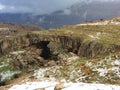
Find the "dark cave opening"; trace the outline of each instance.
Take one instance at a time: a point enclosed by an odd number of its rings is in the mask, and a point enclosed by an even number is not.
[[[40,44],[40,46],[39,46],[42,50],[40,56],[44,58],[45,59],[49,59],[51,56],[50,49],[47,45],[51,42],[47,41],[41,41]]]

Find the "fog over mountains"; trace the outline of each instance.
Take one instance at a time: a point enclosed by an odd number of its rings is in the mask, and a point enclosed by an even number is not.
[[[75,24],[86,21],[91,21],[101,19],[110,18],[118,16],[120,16],[120,1],[118,0],[75,0],[74,2],[67,4],[63,5],[61,4],[64,4],[62,0],[61,2],[56,2],[59,0],[57,0],[52,7],[57,9],[52,10],[54,9],[50,8],[50,9],[48,8],[52,5],[51,3],[49,7],[49,4],[46,8],[42,9],[45,10],[46,12],[42,13],[39,13],[39,9],[41,9],[36,7],[38,6],[34,7],[38,9],[34,12],[32,10],[34,9],[31,9],[31,13],[28,9],[28,13],[27,10],[23,12],[14,12],[14,14],[12,10],[12,13],[7,11],[5,12],[1,11],[3,10],[1,8],[0,18],[0,22],[15,23],[30,24],[34,24],[42,26],[44,28],[51,28],[58,27],[64,25],[68,25]],[[38,4],[36,1],[37,5],[39,5],[41,0],[36,0],[40,2]],[[67,0],[65,3],[67,3],[71,0]],[[50,12],[48,13],[46,13],[48,11],[46,10],[50,10]],[[28,7],[25,5],[24,5],[24,6]],[[58,8],[57,6],[58,3]],[[31,1],[33,0],[29,0]],[[59,4],[60,3],[60,6]],[[28,5],[29,7],[29,4]],[[36,12],[38,13],[35,13]]]

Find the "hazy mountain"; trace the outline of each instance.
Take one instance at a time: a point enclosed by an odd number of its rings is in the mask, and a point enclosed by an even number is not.
[[[103,1],[99,2],[101,1],[97,1],[86,3],[87,2],[79,3],[78,3],[74,5],[69,8],[68,9],[71,15],[75,15],[78,16],[83,17],[84,20],[94,20],[102,18],[110,18],[115,16],[119,16],[120,14],[120,9],[119,11],[120,5],[119,6],[120,2],[120,1],[116,1],[112,2],[114,1],[108,2],[107,1],[107,0],[105,1],[107,2],[101,2]]]
[[[8,13],[0,14],[0,20],[1,22],[14,23],[30,24],[34,24],[39,25],[45,28],[52,28],[62,26],[62,25],[75,24],[85,21],[97,20],[100,19],[111,18],[116,16],[120,16],[120,1],[116,0],[117,1],[113,0],[100,0],[102,1],[96,0],[81,0],[81,2],[75,4],[70,7],[66,8],[63,10],[59,10],[54,12],[50,14],[38,15],[34,15],[26,13],[27,14],[10,14]]]

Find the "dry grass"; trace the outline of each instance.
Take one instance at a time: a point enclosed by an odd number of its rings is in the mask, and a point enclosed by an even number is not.
[[[115,44],[120,45],[120,25],[97,25],[91,26],[85,25],[87,26],[65,26],[60,28],[48,30],[40,31],[34,31],[33,33],[45,35],[65,35],[75,37],[80,37],[84,38],[84,41],[94,41],[92,40],[99,42],[100,42],[106,45],[113,44]]]

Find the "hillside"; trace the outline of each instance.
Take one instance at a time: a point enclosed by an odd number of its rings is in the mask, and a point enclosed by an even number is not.
[[[13,29],[19,31],[30,31],[41,30],[43,29],[39,26],[30,24],[28,25],[22,24],[18,24],[4,23],[0,23],[0,28],[6,28]]]
[[[1,38],[0,43],[0,55],[1,55],[0,59],[1,63],[0,64],[1,80],[0,85],[1,85],[0,90],[19,90],[19,88],[23,88],[25,90],[49,90],[47,89],[54,90],[73,90],[73,88],[77,88],[77,90],[82,89],[88,90],[90,88],[93,90],[107,90],[105,89],[112,90],[120,90],[120,35],[119,37],[120,30],[119,17],[115,18],[106,20],[99,20],[95,22],[85,22],[80,24],[74,25],[64,26],[59,28],[46,30],[35,31],[31,30],[27,31],[27,32],[23,30],[22,33],[14,32],[16,33],[10,33],[8,37],[4,37],[8,34],[4,34],[3,38]]]

